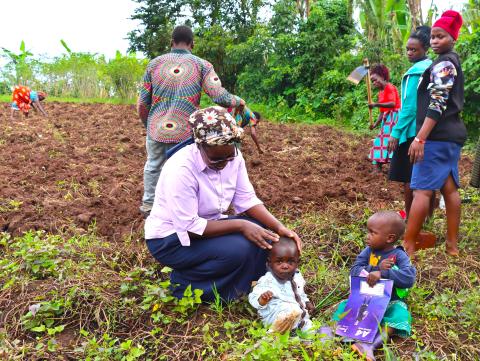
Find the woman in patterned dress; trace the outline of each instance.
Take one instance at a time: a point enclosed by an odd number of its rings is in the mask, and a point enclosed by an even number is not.
[[[389,82],[390,76],[388,68],[382,64],[377,64],[371,68],[371,77],[373,85],[379,90],[378,98],[378,102],[369,104],[369,108],[379,107],[380,113],[378,119],[369,129],[375,129],[380,122],[380,130],[377,136],[373,141],[373,145],[370,151],[369,158],[373,164],[377,164],[377,170],[381,171],[383,164],[389,163],[392,154],[388,152],[388,142],[392,129],[396,123],[398,118],[398,111],[400,107],[400,100],[397,88]]]

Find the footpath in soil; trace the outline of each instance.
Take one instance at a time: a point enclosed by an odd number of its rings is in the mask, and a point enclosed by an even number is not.
[[[26,119],[17,115],[14,121],[10,120],[9,104],[1,104],[0,127],[0,229],[16,234],[31,229],[44,229],[52,232],[85,229],[95,220],[98,234],[110,240],[118,240],[142,230],[143,220],[138,210],[143,190],[143,168],[145,160],[145,130],[138,119],[133,105],[71,104],[53,102],[45,104],[49,117],[43,118],[35,114]],[[293,218],[304,212],[321,211],[330,200],[350,203],[362,203],[374,209],[381,209],[402,198],[400,185],[386,181],[386,176],[373,173],[373,167],[367,159],[369,139],[354,136],[327,126],[280,124],[262,122],[257,129],[266,154],[258,154],[250,137],[246,136],[242,149],[249,171],[249,175],[258,195],[275,214]],[[462,159],[462,171],[464,175],[471,167],[471,160]]]

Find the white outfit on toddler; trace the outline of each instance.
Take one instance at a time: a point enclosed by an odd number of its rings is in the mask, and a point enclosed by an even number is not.
[[[249,303],[258,310],[258,313],[265,325],[272,325],[275,321],[288,315],[294,314],[298,315],[293,325],[293,329],[299,328],[303,331],[307,331],[311,330],[313,325],[306,307],[306,303],[310,301],[304,291],[305,281],[298,269],[294,274],[293,281],[296,286],[296,291],[300,304],[296,298],[293,290],[291,281],[283,281],[276,278],[270,271],[260,278],[249,295]],[[272,299],[264,306],[260,305],[258,301],[260,296],[267,291],[271,291],[273,295]]]

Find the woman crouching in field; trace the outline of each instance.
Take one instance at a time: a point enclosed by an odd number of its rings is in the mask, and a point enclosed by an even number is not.
[[[213,301],[216,291],[223,300],[234,299],[250,291],[251,283],[266,273],[267,249],[271,248],[270,242],[277,242],[280,236],[293,238],[300,250],[302,242],[295,233],[288,229],[271,214],[257,197],[248,177],[244,159],[237,145],[244,131],[236,124],[235,119],[224,108],[216,106],[196,111],[190,117],[195,143],[186,146],[171,156],[165,163],[156,188],[153,208],[145,223],[145,236],[148,249],[158,262],[172,268],[171,281],[174,296],[181,298],[189,285],[194,289],[203,289],[202,301]],[[231,204],[236,214],[245,213],[246,217],[229,217],[224,214],[229,208]]]

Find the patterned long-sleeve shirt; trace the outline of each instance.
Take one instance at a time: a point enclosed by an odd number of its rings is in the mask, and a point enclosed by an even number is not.
[[[448,52],[439,56],[424,72],[421,77],[417,92],[416,129],[418,133],[422,127],[424,122],[427,117],[433,119],[436,123],[434,127],[428,136],[427,140],[454,142],[463,146],[467,136],[466,128],[461,118],[461,114],[464,104],[464,77],[459,58],[455,52]]]
[[[430,76],[430,83],[428,86],[430,93],[430,99],[429,110],[432,110],[438,113],[437,117],[439,118],[447,108],[447,102],[456,77],[457,77],[457,72],[453,63],[449,61],[443,61],[433,66]]]
[[[148,136],[156,141],[164,143],[178,143],[190,137],[191,133],[190,126],[188,122],[189,116],[198,109],[202,90],[217,104],[226,107],[237,107],[240,103],[241,99],[224,89],[218,76],[215,72],[211,63],[191,54],[188,50],[180,49],[174,49],[169,53],[158,57],[152,60],[147,67],[137,105],[139,116],[146,125]]]

